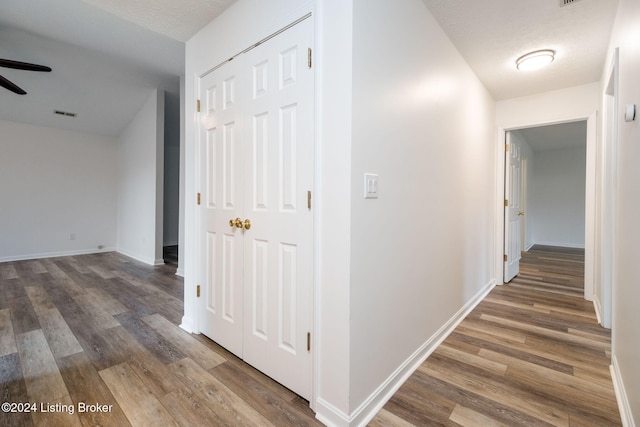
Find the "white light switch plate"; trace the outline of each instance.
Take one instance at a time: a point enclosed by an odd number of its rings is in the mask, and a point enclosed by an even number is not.
[[[369,199],[378,198],[378,175],[376,174],[364,173],[364,198]]]

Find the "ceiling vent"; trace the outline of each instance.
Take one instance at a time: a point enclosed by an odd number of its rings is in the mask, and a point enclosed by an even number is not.
[[[54,113],[57,115],[72,117],[76,117],[77,115],[77,113],[67,112],[58,110],[54,110]]]
[[[560,0],[560,7],[562,7],[570,5],[579,1],[581,0]]]

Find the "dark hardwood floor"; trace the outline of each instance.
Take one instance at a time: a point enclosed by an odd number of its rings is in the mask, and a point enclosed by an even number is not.
[[[538,247],[523,256],[520,275],[509,284],[496,287],[431,355],[399,390],[369,425],[374,426],[571,426],[621,426],[621,421],[610,375],[610,332],[598,325],[592,303],[581,298],[585,255],[579,251],[545,247]]]
[[[0,426],[262,426],[296,426],[319,425],[307,402],[249,366],[203,336],[188,334],[178,327],[182,314],[182,280],[175,275],[175,265],[150,267],[114,253],[4,263],[0,263],[0,390],[3,402],[36,403],[33,412],[0,412]],[[371,422],[370,426],[618,426],[620,421],[609,371],[610,334],[596,323],[592,305],[581,298],[560,293],[550,278],[563,276],[561,271],[538,267],[538,276],[552,287],[528,287],[517,282],[495,288],[393,396]]]

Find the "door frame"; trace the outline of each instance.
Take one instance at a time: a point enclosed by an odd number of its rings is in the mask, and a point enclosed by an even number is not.
[[[595,261],[596,211],[597,171],[596,165],[597,133],[597,112],[595,111],[587,116],[560,117],[556,120],[524,122],[513,126],[498,126],[496,140],[496,174],[495,193],[496,219],[495,262],[496,282],[499,286],[504,284],[504,221],[504,202],[505,168],[506,164],[505,147],[506,133],[510,131],[533,127],[581,121],[587,121],[587,151],[585,205],[585,270],[584,299],[590,301],[594,300],[594,275]]]

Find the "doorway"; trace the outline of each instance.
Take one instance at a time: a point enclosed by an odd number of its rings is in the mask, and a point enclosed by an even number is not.
[[[520,192],[527,197],[521,204],[527,208],[523,213],[527,219],[524,233],[517,232],[518,237],[524,235],[522,247],[529,249],[536,243],[545,245],[584,248],[585,254],[585,265],[584,298],[591,301],[593,297],[593,275],[588,273],[593,269],[595,228],[595,177],[596,163],[594,155],[596,142],[595,126],[596,122],[596,113],[586,118],[580,118],[552,123],[533,123],[529,126],[499,131],[506,142],[507,135],[525,143],[521,144],[520,153],[525,162],[526,176],[522,176],[522,182],[527,182],[527,189]],[[561,176],[571,169],[568,165],[582,163],[582,170],[578,175],[574,171],[571,185],[576,186],[576,178],[580,180],[579,191],[558,187],[549,193],[539,192],[537,201],[534,188],[537,180],[537,186],[543,185],[552,178],[547,172]],[[539,176],[535,177],[535,156],[525,137],[547,139],[547,144],[536,148],[543,153],[539,156],[544,169],[538,171]],[[506,262],[502,257],[508,247],[507,231],[502,227],[500,262],[502,268]],[[559,212],[549,211],[549,204],[554,200],[563,202],[564,206]],[[571,220],[568,215],[580,208],[582,212],[582,220],[577,222]],[[500,192],[502,194],[509,179],[509,174],[505,172]],[[563,147],[553,143],[553,140],[572,140],[576,143],[566,142]],[[554,225],[553,217],[560,215],[561,221]],[[575,155],[577,148],[571,145],[581,146],[579,155]],[[552,225],[547,231],[539,226]],[[506,169],[508,156],[504,156]],[[541,231],[536,236],[535,229]],[[553,135],[557,137],[550,138],[545,136]],[[556,148],[564,151],[554,152]],[[576,198],[578,192],[581,198]]]
[[[311,398],[312,372],[311,335],[313,323],[313,216],[310,199],[314,173],[314,74],[307,61],[307,53],[312,43],[313,21],[306,17],[202,76],[199,81],[200,117],[199,159],[200,203],[200,258],[207,274],[202,290],[201,332],[245,361],[306,399]]]

